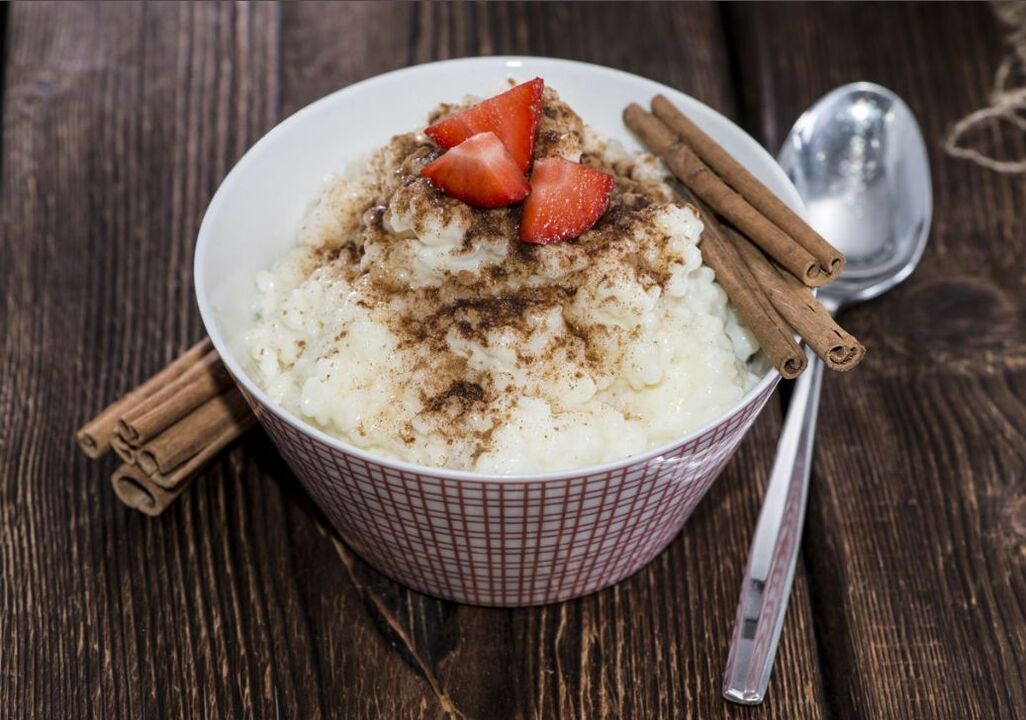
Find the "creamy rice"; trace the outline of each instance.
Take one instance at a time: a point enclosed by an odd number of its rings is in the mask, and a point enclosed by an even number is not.
[[[601,168],[617,177],[609,211],[594,228],[574,241],[545,246],[524,245],[517,238],[517,209],[476,210],[437,191],[418,173],[438,152],[422,133],[405,134],[327,185],[298,232],[298,246],[273,269],[259,274],[257,318],[247,337],[255,380],[275,399],[309,423],[368,451],[422,465],[505,474],[556,470],[613,461],[681,437],[734,405],[758,379],[747,361],[759,350],[751,333],[739,323],[697,246],[702,226],[692,207],[674,202],[663,166],[649,154],[632,155],[590,130],[547,88],[536,157],[558,154]]]

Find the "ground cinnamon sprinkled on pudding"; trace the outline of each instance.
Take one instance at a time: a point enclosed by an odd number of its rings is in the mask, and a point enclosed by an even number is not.
[[[307,421],[363,448],[420,464],[501,473],[533,472],[586,465],[624,457],[674,439],[708,421],[739,399],[757,376],[746,362],[757,350],[753,337],[739,324],[696,246],[702,228],[692,208],[674,203],[663,168],[651,155],[632,155],[592,131],[550,88],[545,89],[534,160],[557,155],[603,170],[616,178],[608,210],[593,228],[574,240],[544,246],[519,242],[520,206],[478,210],[439,191],[419,172],[442,152],[420,132],[398,136],[347,174],[329,182],[298,233],[298,247],[272,270],[259,275],[258,319],[248,335],[255,378],[274,397]],[[430,115],[431,121],[453,115],[462,106],[442,105]]]

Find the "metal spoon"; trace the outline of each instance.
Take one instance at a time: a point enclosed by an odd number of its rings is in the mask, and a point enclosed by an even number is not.
[[[822,98],[796,121],[777,158],[795,185],[807,208],[811,225],[846,255],[847,265],[839,280],[819,290],[818,297],[831,313],[885,293],[910,275],[923,253],[931,224],[932,200],[930,172],[925,146],[918,125],[905,103],[892,92],[876,84],[861,82],[840,87]],[[823,363],[806,348],[810,366],[796,382],[749,555],[724,680],[723,697],[739,704],[758,704],[764,700],[792,584],[804,518],[823,369]]]

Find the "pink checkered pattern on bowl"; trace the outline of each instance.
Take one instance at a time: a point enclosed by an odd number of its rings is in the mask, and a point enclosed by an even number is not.
[[[732,455],[776,385],[773,381],[712,427],[653,458],[643,459],[612,470],[556,479],[450,478],[427,469],[415,473],[392,466],[386,460],[368,461],[326,443],[290,423],[244,391],[260,421],[312,497],[355,550],[380,571],[419,591],[464,603],[495,606],[522,606],[555,602],[577,597],[618,582],[650,562],[675,536]]]

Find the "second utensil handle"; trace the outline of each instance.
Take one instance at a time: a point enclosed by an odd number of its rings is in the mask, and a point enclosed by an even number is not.
[[[730,701],[743,704],[758,704],[764,700],[790,593],[803,526],[813,452],[817,416],[824,364],[807,348],[809,367],[796,382],[777,450],[763,505],[750,549],[724,679],[723,695]]]

